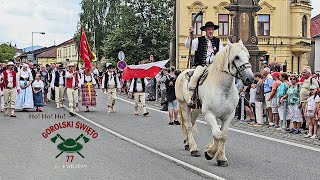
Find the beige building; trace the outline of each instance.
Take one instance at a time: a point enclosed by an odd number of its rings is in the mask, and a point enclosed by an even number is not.
[[[78,59],[78,54],[76,46],[76,43],[74,39],[73,38],[69,40],[64,42],[57,46],[57,56],[56,62],[62,62],[63,64],[67,64],[72,62],[73,63],[77,63]]]
[[[297,72],[301,71],[302,67],[309,64],[309,53],[311,50],[310,26],[311,12],[312,8],[308,0],[260,0],[259,4],[262,9],[257,14],[255,20],[255,28],[259,43],[258,45],[260,50],[267,51],[266,60],[269,62],[277,62],[283,64],[287,61],[287,72]],[[185,48],[184,43],[186,38],[189,34],[188,28],[191,24],[193,15],[197,13],[200,9],[204,12],[203,16],[198,17],[195,24],[195,37],[205,35],[204,32],[200,32],[200,27],[208,21],[212,21],[216,24],[220,25],[220,29],[215,31],[215,35],[221,39],[224,44],[229,36],[230,29],[232,25],[232,17],[224,7],[228,6],[231,1],[223,0],[177,0],[177,63],[176,63],[179,69],[184,69],[187,67],[188,55],[188,49]]]
[[[48,50],[41,53],[36,56],[38,63],[39,64],[45,65],[48,64],[55,63],[57,60],[57,47],[53,46],[55,47],[48,48]]]

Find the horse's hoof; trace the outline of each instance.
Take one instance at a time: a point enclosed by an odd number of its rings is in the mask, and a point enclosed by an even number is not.
[[[226,161],[216,161],[218,162],[218,166],[224,167],[228,167],[228,162]]]
[[[212,160],[213,158],[212,156],[211,158],[207,152],[205,152],[205,158],[208,160]]]
[[[190,149],[189,145],[185,145],[185,150],[189,151]]]
[[[196,157],[200,157],[201,155],[199,151],[192,151],[191,154],[191,156]]]

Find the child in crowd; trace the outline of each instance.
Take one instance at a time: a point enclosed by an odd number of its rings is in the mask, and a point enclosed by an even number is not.
[[[35,78],[35,80],[32,84],[33,94],[34,102],[34,106],[36,106],[36,111],[42,112],[42,108],[44,104],[43,94],[44,92],[44,84],[42,80],[40,80],[41,76],[40,74],[37,74]]]
[[[318,101],[317,106],[315,110],[315,117],[313,125],[314,125],[314,132],[317,136],[318,129],[318,125],[320,125],[320,101],[319,103]],[[319,139],[320,141],[320,138]]]
[[[260,73],[255,73],[255,80],[257,81],[256,90],[255,103],[256,121],[257,122],[256,126],[262,125],[264,124],[263,117],[263,110],[264,92],[264,84],[262,78],[262,74]]]
[[[307,123],[309,126],[309,133],[304,137],[314,139],[317,137],[317,132],[318,128],[317,121],[316,122],[315,117],[316,111],[315,113],[316,108],[316,104],[320,101],[320,99],[317,92],[317,88],[314,84],[309,87],[310,91],[310,97],[308,98],[306,106],[305,113],[304,113],[307,119]]]

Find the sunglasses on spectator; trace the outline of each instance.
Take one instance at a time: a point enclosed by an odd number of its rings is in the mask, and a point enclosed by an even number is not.
[[[295,78],[290,78],[290,80],[298,80]]]

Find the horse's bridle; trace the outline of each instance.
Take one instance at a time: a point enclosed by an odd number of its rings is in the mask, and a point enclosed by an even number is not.
[[[239,66],[236,66],[235,61],[236,59],[240,59],[238,58],[240,57],[236,56],[232,63],[232,64],[236,69],[237,70],[235,74],[232,74],[230,68],[231,68],[231,64],[229,61],[228,66],[228,71],[224,71],[227,73],[231,75],[236,78],[241,79],[242,79],[242,76],[240,72],[241,72],[247,69],[252,67],[250,63],[248,62],[243,64]]]

